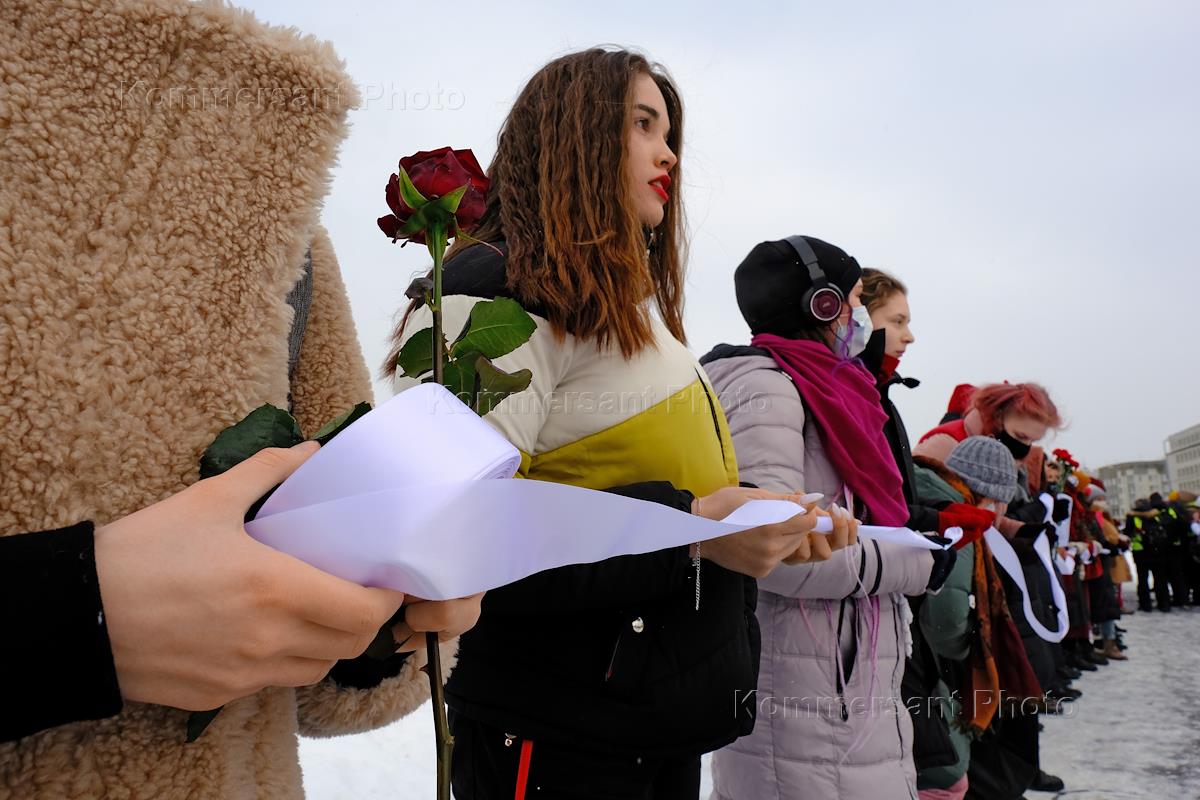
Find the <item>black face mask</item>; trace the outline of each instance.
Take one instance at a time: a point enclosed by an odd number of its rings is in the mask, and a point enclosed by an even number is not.
[[[995,436],[1008,449],[1015,459],[1020,460],[1024,459],[1030,452],[1032,448],[1031,444],[1024,443],[1011,436],[1006,430],[1001,429]]]
[[[1046,485],[1046,491],[1051,494],[1056,496],[1058,494],[1062,491],[1061,483],[1057,481],[1052,482],[1048,482]]]

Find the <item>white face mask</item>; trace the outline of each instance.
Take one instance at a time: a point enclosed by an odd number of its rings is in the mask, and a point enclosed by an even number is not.
[[[863,352],[873,331],[873,324],[866,306],[858,306],[853,308],[851,320],[848,326],[840,325],[836,332],[837,341],[845,348],[850,358],[856,357]]]

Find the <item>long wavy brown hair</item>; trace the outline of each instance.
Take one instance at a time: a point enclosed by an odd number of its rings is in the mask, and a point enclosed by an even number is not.
[[[636,53],[621,49],[596,48],[559,57],[540,69],[523,88],[500,130],[496,154],[487,171],[491,181],[486,210],[473,237],[483,242],[507,242],[507,286],[519,301],[544,310],[555,332],[595,340],[603,347],[615,345],[626,359],[653,343],[651,297],[667,330],[684,342],[682,295],[685,257],[684,216],[679,191],[671,193],[647,256],[647,233],[633,206],[627,174],[626,136],[631,120],[634,79],[642,73],[651,76],[664,96],[670,127],[667,145],[682,160],[683,110],[679,93],[664,69]],[[384,366],[385,375],[393,375],[402,332],[416,304],[411,304],[395,329],[392,350]],[[477,243],[458,240],[447,253],[447,263]],[[682,186],[679,163],[671,171],[673,185]]]

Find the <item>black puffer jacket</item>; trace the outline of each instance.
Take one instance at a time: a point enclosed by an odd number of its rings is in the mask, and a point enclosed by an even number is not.
[[[918,532],[938,532],[938,509],[921,503],[916,497],[913,459],[908,435],[904,423],[889,395],[891,387],[902,385],[907,388],[915,388],[921,384],[917,379],[903,378],[893,372],[885,372],[883,367],[887,333],[881,328],[873,333],[862,355],[863,363],[875,378],[881,401],[881,405],[888,418],[884,431],[902,478],[904,494],[910,513],[906,526]]]

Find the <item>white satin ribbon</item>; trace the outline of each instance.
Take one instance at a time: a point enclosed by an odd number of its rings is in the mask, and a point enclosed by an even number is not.
[[[1049,543],[1044,531],[1034,540],[1034,549],[1049,575],[1054,602],[1057,608],[1057,630],[1052,631],[1044,627],[1033,612],[1029,591],[1019,559],[1006,537],[992,526],[984,533],[984,538],[992,552],[994,560],[1010,577],[1022,593],[1022,605],[1025,617],[1036,634],[1045,641],[1060,642],[1066,635],[1069,625],[1065,596],[1058,576],[1051,562]]]
[[[1070,496],[1064,493],[1058,494],[1056,498],[1047,493],[1042,493],[1038,498],[1046,509],[1045,522],[1051,523],[1055,528],[1058,547],[1065,547],[1069,539],[1070,523],[1072,515],[1074,501]],[[1066,500],[1068,506],[1066,518],[1060,522],[1053,522],[1053,507],[1056,499]]]
[[[791,518],[805,511],[790,501],[764,500],[748,502],[722,521],[714,521],[654,503],[598,491],[540,481],[510,480],[520,465],[520,453],[496,431],[440,385],[426,384],[409,388],[355,422],[304,463],[273,494],[246,529],[252,537],[334,575],[365,585],[387,587],[432,600],[450,599],[492,589],[551,568],[600,561],[614,556],[647,553],[707,540]],[[859,535],[927,549],[939,548],[912,530],[862,527]]]
[[[962,528],[951,528],[946,531],[945,538],[950,539],[950,544],[942,545],[931,541],[923,535],[905,527],[890,527],[866,525],[859,525],[858,534],[859,538],[874,539],[916,549],[943,550],[948,548],[962,537]],[[833,526],[832,519],[828,517],[820,517],[814,529],[815,533],[831,533]]]
[[[510,480],[520,464],[520,453],[495,430],[439,385],[427,384],[408,389],[354,423],[304,463],[274,493],[246,529],[253,538],[330,573],[364,585],[388,587],[432,600],[460,597],[501,586],[540,571],[569,564],[589,563],[620,555],[645,553],[710,539],[765,524],[784,521],[804,511],[791,501],[752,501],[719,523],[659,504],[543,481]]]

